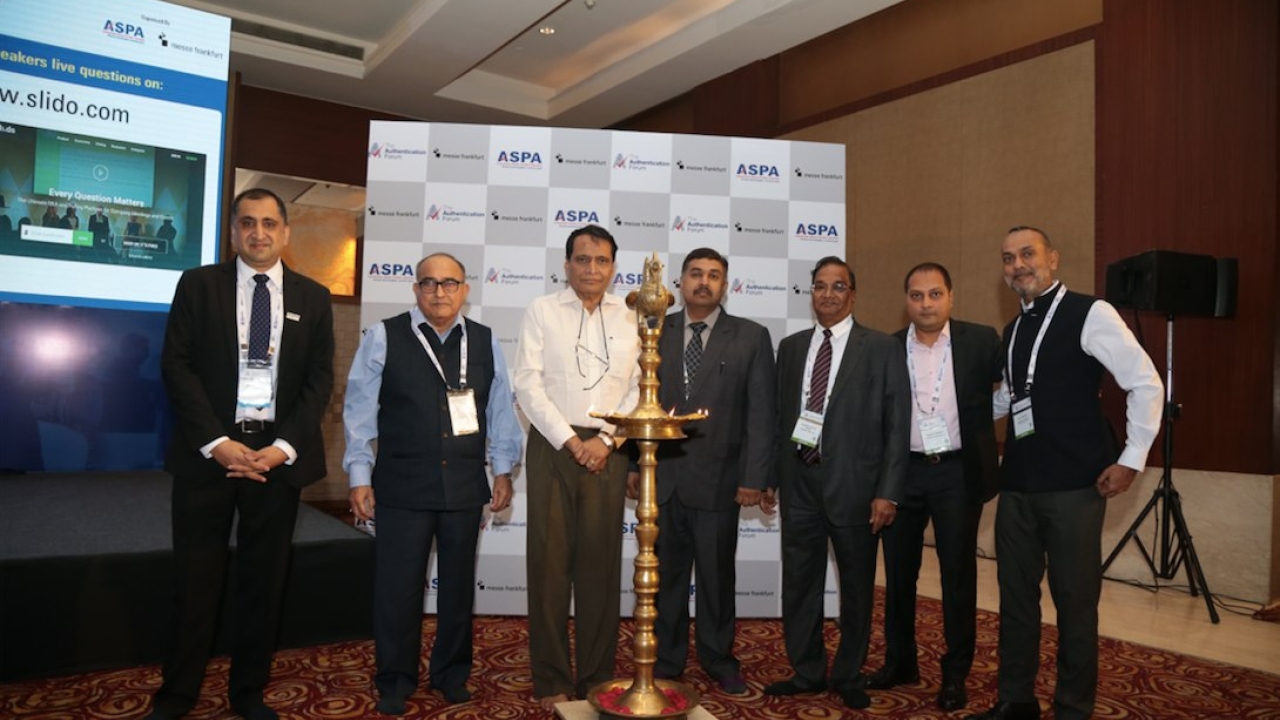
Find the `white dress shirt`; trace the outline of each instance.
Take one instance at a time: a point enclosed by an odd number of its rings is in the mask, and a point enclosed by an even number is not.
[[[1090,308],[1081,331],[1080,346],[1085,353],[1099,361],[1126,393],[1126,441],[1117,463],[1140,472],[1146,467],[1146,459],[1162,422],[1164,386],[1152,361],[1111,304],[1099,298]],[[1002,380],[993,398],[994,417],[998,419],[1009,413],[1010,397],[1006,378]],[[1057,291],[1060,284],[1055,282],[1041,297]],[[1023,302],[1022,310],[1030,309],[1031,304]]]
[[[630,412],[638,402],[640,369],[638,363],[640,344],[635,313],[627,308],[621,298],[606,293],[596,308],[588,314],[574,290],[569,289],[537,298],[529,306],[522,322],[518,348],[514,362],[514,384],[518,404],[530,422],[554,448],[561,448],[575,433],[572,426],[600,428],[612,434],[614,427],[602,419],[591,417],[589,413]]]

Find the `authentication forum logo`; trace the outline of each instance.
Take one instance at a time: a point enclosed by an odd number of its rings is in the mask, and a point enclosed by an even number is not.
[[[372,142],[367,155],[371,158],[390,160],[399,160],[407,156],[425,156],[427,151],[417,148],[403,148],[397,147],[389,143],[384,145],[377,142]]]
[[[679,232],[686,232],[696,234],[720,230],[727,231],[729,227],[727,223],[717,222],[708,222],[700,221],[695,217],[691,216],[687,218],[677,215],[674,219],[671,228],[672,231]]]
[[[530,273],[521,273],[513,272],[507,268],[502,268],[490,267],[487,271],[485,280],[486,284],[499,285],[517,285],[526,282],[533,282],[542,283],[544,280],[544,276],[540,274]]]
[[[767,292],[786,292],[786,288],[781,285],[771,285],[759,283],[750,278],[744,279],[738,278],[734,278],[731,283],[730,288],[730,293],[747,296],[763,296]]]

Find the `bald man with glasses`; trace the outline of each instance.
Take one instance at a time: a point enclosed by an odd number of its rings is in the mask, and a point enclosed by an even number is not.
[[[635,317],[621,298],[607,292],[615,277],[616,242],[608,231],[592,224],[572,231],[566,242],[565,270],[569,288],[534,300],[523,318],[513,380],[519,405],[531,423],[526,453],[528,485],[527,566],[530,649],[534,695],[547,710],[574,697],[585,698],[591,686],[613,678],[620,612],[621,536],[628,458],[617,450],[613,426],[590,413],[630,412],[638,400],[640,342]],[[576,645],[576,679],[570,663],[568,621],[571,594],[575,613]]]

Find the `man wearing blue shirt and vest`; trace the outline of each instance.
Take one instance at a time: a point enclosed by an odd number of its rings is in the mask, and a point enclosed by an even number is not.
[[[451,255],[437,252],[417,265],[414,308],[368,328],[363,337],[351,367],[344,409],[346,448],[343,464],[350,476],[349,504],[357,517],[368,521],[376,515],[374,621],[379,712],[401,716],[418,684],[423,601],[430,548],[435,542],[440,583],[437,597],[438,631],[429,662],[430,683],[450,704],[471,700],[466,684],[471,671],[476,550],[485,502],[496,512],[507,508],[512,496],[511,472],[523,441],[503,356],[490,328],[463,318],[460,312],[469,292],[464,265]],[[486,449],[494,476],[492,493],[485,472]],[[378,440],[377,463],[370,446]]]
[[[1057,720],[1084,720],[1093,714],[1098,672],[1098,602],[1101,586],[1101,538],[1106,500],[1126,491],[1144,466],[1161,421],[1163,386],[1152,362],[1110,303],[1070,291],[1054,278],[1060,256],[1045,232],[1023,225],[1010,230],[1001,248],[1005,282],[1020,296],[1022,312],[1003,331],[1004,380],[994,396],[995,416],[1009,414],[995,530],[1000,598],[998,703],[989,711],[969,718],[980,720],[1039,720],[1040,708],[1034,694],[1041,626],[1040,584],[1047,571],[1059,629],[1054,715]],[[1117,448],[1100,404],[1102,373],[1109,372],[1127,396],[1126,437],[1123,449]]]

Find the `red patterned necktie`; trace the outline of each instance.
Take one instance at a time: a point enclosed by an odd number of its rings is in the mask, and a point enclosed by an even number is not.
[[[828,328],[823,329],[823,341],[816,356],[810,376],[808,400],[804,409],[821,414],[824,411],[828,382],[832,360],[832,350],[831,341],[832,331]],[[803,447],[801,451],[801,458],[808,465],[816,464],[820,459],[820,448],[816,447]]]

